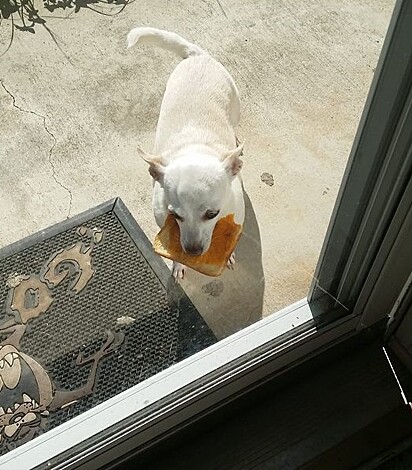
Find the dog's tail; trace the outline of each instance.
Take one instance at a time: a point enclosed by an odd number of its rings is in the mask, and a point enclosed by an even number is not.
[[[199,47],[191,43],[175,33],[149,27],[137,27],[130,31],[127,37],[127,43],[129,48],[133,46],[137,43],[154,45],[174,52],[184,59],[197,55],[206,54],[206,52]]]

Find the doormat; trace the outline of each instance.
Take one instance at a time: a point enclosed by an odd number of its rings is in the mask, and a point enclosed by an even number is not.
[[[180,286],[175,283],[165,263],[153,252],[152,245],[120,199],[116,199],[0,250],[0,447],[3,454],[125,390],[216,342],[215,337]]]

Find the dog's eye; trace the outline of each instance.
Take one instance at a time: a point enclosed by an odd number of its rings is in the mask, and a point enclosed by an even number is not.
[[[208,210],[205,214],[205,218],[210,220],[214,218],[218,215],[220,211],[219,210],[217,211]]]

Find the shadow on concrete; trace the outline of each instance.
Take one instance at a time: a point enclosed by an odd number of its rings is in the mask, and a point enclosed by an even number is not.
[[[261,319],[263,308],[263,300],[265,284],[262,261],[262,251],[259,227],[253,207],[249,197],[244,190],[246,213],[243,233],[236,250],[236,263],[234,271],[227,269],[219,278],[214,278],[203,275],[192,270],[188,270],[185,280],[182,282],[182,286],[206,322],[219,340],[228,336]]]
[[[131,0],[43,0],[45,8],[51,12],[55,11],[57,9],[74,9],[75,13],[79,12],[81,8],[86,8],[95,11],[100,14],[111,16],[119,13],[124,9],[127,4],[131,3]],[[98,10],[92,7],[100,5],[120,6],[119,10],[114,13],[107,13],[101,10]]]
[[[49,16],[39,12],[34,0],[0,0],[0,28],[10,29],[10,40],[4,51],[0,53],[0,56],[5,54],[9,50],[14,38],[16,30],[35,34],[35,28],[39,26],[45,28],[55,43],[58,44],[55,34],[46,24],[46,18],[61,18],[63,17],[53,15]],[[52,13],[58,10],[67,11],[68,15],[62,18],[68,18],[73,13],[77,13],[82,9],[88,9],[105,16],[113,16],[121,13],[126,6],[134,0],[43,0],[43,5],[45,9]],[[7,24],[1,21],[7,19]],[[105,9],[110,8],[110,11],[105,11]]]

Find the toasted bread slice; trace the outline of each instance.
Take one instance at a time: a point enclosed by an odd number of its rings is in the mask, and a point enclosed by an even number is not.
[[[197,271],[207,275],[217,277],[222,273],[230,257],[236,246],[242,231],[242,225],[234,223],[234,214],[229,214],[218,221],[213,232],[211,244],[209,250],[201,256],[191,256],[184,252],[181,246],[180,239],[180,229],[174,217],[169,215],[164,226],[156,236],[153,245],[155,252],[164,257],[183,264]]]

